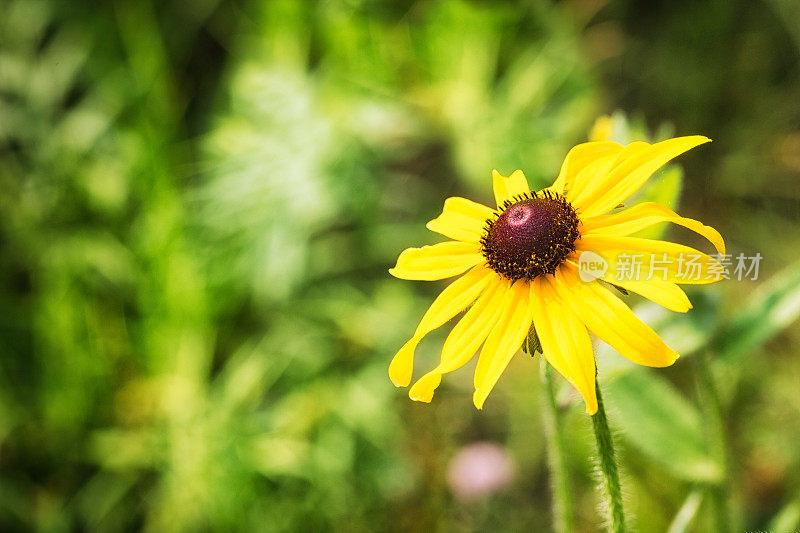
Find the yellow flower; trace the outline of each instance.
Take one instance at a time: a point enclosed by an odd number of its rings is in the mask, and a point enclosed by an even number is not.
[[[589,141],[606,141],[611,140],[614,129],[613,125],[613,121],[611,117],[607,115],[602,115],[596,120],[589,134]]]
[[[679,154],[710,140],[701,136],[687,136],[652,144],[637,141],[624,147],[614,142],[590,142],[578,145],[569,152],[553,185],[539,192],[531,191],[521,170],[508,177],[492,172],[496,210],[460,197],[447,198],[441,215],[427,224],[427,228],[453,240],[403,251],[389,273],[398,278],[412,280],[437,280],[464,274],[443,290],[424,315],[412,338],[401,348],[392,361],[388,372],[395,386],[407,386],[411,380],[415,347],[425,335],[467,309],[445,340],[439,365],[421,377],[408,392],[412,399],[429,403],[444,374],[462,367],[481,349],[475,372],[473,403],[479,409],[533,326],[547,361],[582,394],[589,414],[596,413],[595,364],[589,331],[635,363],[657,367],[669,366],[679,357],[608,288],[609,283],[640,295],[676,312],[686,312],[692,306],[678,283],[709,283],[721,279],[722,268],[717,259],[684,245],[630,236],[636,232],[660,222],[672,222],[696,232],[710,241],[720,255],[726,251],[719,232],[694,220],[682,217],[658,203],[643,203],[618,211],[621,202],[637,191],[655,171]],[[625,271],[635,265],[637,272]]]

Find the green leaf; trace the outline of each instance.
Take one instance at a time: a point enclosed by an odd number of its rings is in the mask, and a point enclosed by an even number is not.
[[[643,188],[629,201],[630,206],[643,202],[654,202],[675,210],[682,189],[683,177],[683,171],[680,166],[673,164],[668,166],[662,171],[651,177]],[[634,234],[638,237],[654,239],[662,238],[670,225],[666,223],[660,223],[640,231]]]
[[[770,522],[768,530],[777,533],[783,533],[796,532],[800,524],[800,500],[796,500],[790,502],[781,509]]]
[[[676,476],[688,480],[715,483],[723,477],[720,465],[712,458],[707,449],[700,413],[664,380],[643,369],[613,374],[605,385],[612,408],[613,419],[621,430],[626,442],[643,454],[661,464]]]
[[[523,344],[522,348],[525,353],[530,355],[533,357],[537,352],[543,355],[542,347],[534,326],[532,325],[530,329],[526,340]]]
[[[761,286],[735,316],[722,327],[715,342],[718,358],[728,363],[735,363],[762,344],[797,320],[800,315],[800,262],[795,262]]]

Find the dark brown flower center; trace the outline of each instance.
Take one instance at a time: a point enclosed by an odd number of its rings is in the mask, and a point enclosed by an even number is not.
[[[538,194],[534,193],[527,197],[518,198],[515,202],[506,202],[497,218],[488,220],[484,235],[481,240],[482,252],[491,268],[499,274],[511,280],[525,279],[529,280],[546,273],[554,273],[556,268],[575,248],[575,241],[581,236],[578,229],[579,218],[570,203],[564,197],[547,191]]]

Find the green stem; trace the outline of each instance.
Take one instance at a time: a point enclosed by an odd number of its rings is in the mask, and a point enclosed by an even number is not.
[[[626,530],[619,477],[613,443],[599,385],[596,377],[596,394],[598,406],[597,413],[591,417],[598,449],[600,468],[602,475],[601,493],[604,498],[608,514],[608,522],[609,530],[614,533],[624,533]]]
[[[719,484],[713,485],[710,489],[711,500],[713,507],[713,517],[716,531],[732,531],[731,524],[728,493],[729,487],[726,441],[720,400],[710,366],[709,354],[703,351],[695,357],[698,383],[698,391],[706,428],[705,432],[710,452],[721,468],[723,477]]]
[[[574,530],[573,513],[569,477],[565,461],[566,442],[563,427],[559,418],[559,411],[554,391],[553,369],[543,357],[541,363],[541,374],[543,390],[543,416],[544,420],[548,460],[550,471],[553,500],[553,508],[554,530],[558,533],[569,533]]]

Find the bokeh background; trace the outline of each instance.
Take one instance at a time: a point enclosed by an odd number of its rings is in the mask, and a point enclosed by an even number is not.
[[[592,134],[625,141],[701,133],[715,139],[657,175],[639,198],[656,199],[720,229],[731,253],[763,254],[758,280],[733,280],[691,291],[695,309],[680,316],[629,298],[630,304],[684,356],[673,368],[655,371],[632,367],[599,345],[600,374],[621,454],[627,508],[640,532],[713,531],[712,495],[730,491],[731,530],[797,531],[800,525],[800,336],[794,326],[800,307],[800,1],[744,0],[692,2],[420,0],[199,0],[87,1],[1,0],[0,10],[0,530],[547,531],[552,523],[541,410],[540,358],[522,354],[514,360],[480,413],[471,404],[471,366],[449,376],[430,405],[414,403],[387,378],[387,366],[443,283],[402,282],[386,274],[401,249],[440,240],[423,227],[450,195],[491,203],[490,172],[523,169],[533,185],[549,184],[570,146],[587,139],[597,116],[610,115]],[[578,532],[600,529],[590,422],[574,392],[561,380],[557,396],[566,426]],[[697,358],[709,358],[727,444],[720,450],[709,437],[714,419]],[[417,349],[420,370],[435,363],[447,326]],[[697,245],[690,235],[668,228],[668,236]]]

